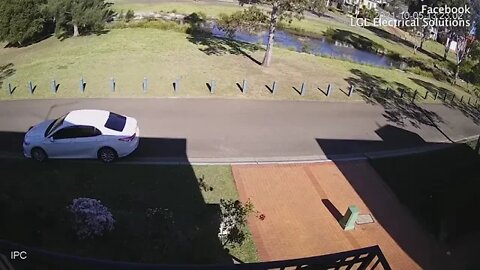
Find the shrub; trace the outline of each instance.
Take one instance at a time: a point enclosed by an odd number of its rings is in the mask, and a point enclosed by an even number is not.
[[[189,31],[190,27],[187,25],[180,24],[176,22],[161,20],[155,20],[147,21],[149,20],[145,20],[141,21],[137,21],[129,23],[124,23],[118,22],[111,26],[112,29],[136,28],[150,28],[162,30],[170,30],[183,33],[187,33]]]
[[[203,12],[201,11],[197,11],[199,12],[196,12],[199,17],[203,20],[205,21],[207,19],[207,15]]]
[[[125,17],[124,10],[122,9],[118,15],[118,20],[123,20]]]
[[[309,43],[305,42],[303,44],[302,42],[301,52],[306,53],[311,53],[312,51],[311,45]]]
[[[421,76],[433,78],[432,72],[426,71],[417,66],[414,67],[407,67],[405,70],[407,71]]]
[[[297,51],[296,47],[292,46],[290,46],[286,48],[290,51],[292,51],[296,52]]]
[[[125,17],[126,22],[130,22],[135,16],[135,14],[133,10],[130,9],[126,12]]]
[[[79,239],[84,239],[91,238],[95,236],[101,236],[108,232],[113,230],[115,221],[111,213],[99,200],[88,198],[78,198],[73,200],[72,204],[67,207],[73,217],[73,227]]]
[[[218,236],[221,241],[223,246],[230,245],[241,245],[245,239],[244,228],[246,225],[248,215],[255,212],[253,204],[248,200],[244,205],[238,200],[224,200],[220,200],[220,205],[222,210],[220,227]]]
[[[194,12],[185,17],[184,20],[185,22],[193,24],[197,24],[203,22],[204,20],[198,13]]]
[[[336,32],[336,30],[330,27],[329,27],[324,31],[324,35],[327,40],[331,42],[335,40]]]
[[[365,6],[362,6],[360,10],[359,11],[358,17],[363,18],[367,18],[365,19],[371,20],[375,19],[378,15],[378,13],[372,8],[373,9],[369,9]]]
[[[401,61],[403,59],[401,55],[399,53],[391,51],[388,51],[386,55],[393,60],[397,61]]]

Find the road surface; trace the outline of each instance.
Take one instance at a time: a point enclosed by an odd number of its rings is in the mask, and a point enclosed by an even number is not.
[[[441,105],[422,105],[422,109],[437,115],[435,123],[424,123],[417,126],[410,123],[419,122],[414,119],[405,119],[405,125],[388,121],[383,106],[361,103],[344,103],[301,101],[259,101],[232,99],[68,99],[5,101],[0,102],[0,153],[19,154],[24,133],[31,126],[43,120],[57,117],[71,110],[80,109],[100,109],[109,110],[137,118],[140,127],[142,139],[139,148],[130,159],[162,159],[166,160],[185,159],[209,162],[234,162],[308,160],[321,159],[368,152],[408,148],[428,144],[439,144],[480,134],[480,126],[461,112]],[[409,117],[422,117],[415,114]]]

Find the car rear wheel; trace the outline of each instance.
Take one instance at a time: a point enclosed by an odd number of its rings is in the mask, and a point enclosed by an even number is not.
[[[46,153],[42,148],[36,147],[31,150],[31,158],[36,161],[41,162],[45,161],[48,157]]]
[[[116,151],[113,149],[109,147],[102,147],[98,152],[98,159],[105,163],[110,163],[112,162],[118,157]]]

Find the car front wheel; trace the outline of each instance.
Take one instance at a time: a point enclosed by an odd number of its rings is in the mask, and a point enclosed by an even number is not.
[[[45,161],[47,158],[48,157],[46,153],[42,148],[36,147],[31,150],[31,158],[36,161],[41,162]]]
[[[98,159],[105,163],[110,163],[114,161],[117,157],[117,154],[115,150],[109,147],[102,147],[98,152]]]

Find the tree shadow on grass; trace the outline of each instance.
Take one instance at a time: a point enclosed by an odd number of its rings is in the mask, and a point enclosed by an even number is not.
[[[103,30],[98,30],[80,33],[80,36],[89,36],[94,35],[98,36],[107,34],[111,31],[107,29],[101,29]],[[73,36],[73,30],[69,31],[64,31],[56,35],[57,38],[61,41],[63,41],[69,38],[72,38]]]
[[[334,40],[349,44],[357,49],[371,52],[376,53],[384,51],[385,49],[383,46],[375,42],[370,39],[356,33],[350,31],[338,29],[335,29],[331,31],[327,31],[327,39]]]
[[[389,32],[374,26],[367,26],[365,28],[374,33],[379,37],[383,39],[385,39],[390,42],[399,43],[404,44],[405,46],[413,48],[413,43],[407,40],[401,38],[396,35],[392,34]]]
[[[374,26],[367,26],[366,29],[367,29],[374,33],[379,37],[386,40],[391,43],[399,43],[408,47],[412,49],[413,50],[414,49],[414,45],[411,41],[404,39],[401,38],[389,32]],[[426,55],[431,58],[435,60],[443,61],[443,57],[436,53],[433,53],[422,48],[418,48],[417,51]]]
[[[188,41],[199,46],[199,50],[203,52],[208,55],[223,55],[227,54],[238,55],[242,55],[246,57],[255,63],[261,65],[260,61],[251,56],[251,53],[256,51],[260,49],[258,45],[242,42],[227,38],[217,37],[207,33],[197,33],[189,36],[187,38]]]
[[[38,36],[30,40],[28,40],[20,44],[18,43],[9,43],[3,48],[22,48],[27,47],[34,44],[38,43],[52,37],[52,35],[51,33],[47,33],[40,36]]]
[[[2,88],[4,80],[14,75],[16,71],[16,70],[13,63],[7,63],[9,64],[1,65],[0,66],[0,89]]]
[[[351,85],[355,85],[358,94],[368,103],[374,105],[381,105],[385,110],[383,116],[390,122],[404,127],[408,122],[413,126],[418,128],[422,125],[425,125],[437,127],[438,124],[443,122],[442,118],[434,112],[422,108],[413,102],[414,90],[400,83],[391,83],[378,76],[367,73],[357,69],[351,69],[350,72],[354,75],[345,80]]]
[[[431,73],[434,78],[440,81],[446,81],[450,82],[451,74],[435,64],[434,64],[411,57],[403,57],[395,53],[391,53],[391,57],[395,58],[404,62],[410,67],[415,67],[427,72]],[[413,51],[415,46],[411,41],[401,38],[397,36],[382,29],[372,26],[368,26],[367,29],[374,33],[379,37],[391,43],[396,43],[401,44],[409,48]],[[444,61],[443,56],[433,52],[428,51],[423,48],[417,48],[417,52],[421,53],[436,61],[440,61],[446,64],[449,70],[453,70],[456,66],[450,61]]]
[[[410,77],[409,79],[417,84],[422,87],[433,93],[438,93],[439,98],[445,106],[452,109],[456,109],[463,113],[467,117],[472,120],[476,124],[480,124],[480,110],[473,105],[478,97],[472,95],[472,97],[470,100],[471,104],[468,104],[468,98],[466,94],[462,102],[460,102],[461,96],[455,96],[455,93],[453,91],[446,88],[437,86],[429,82],[419,79]]]

